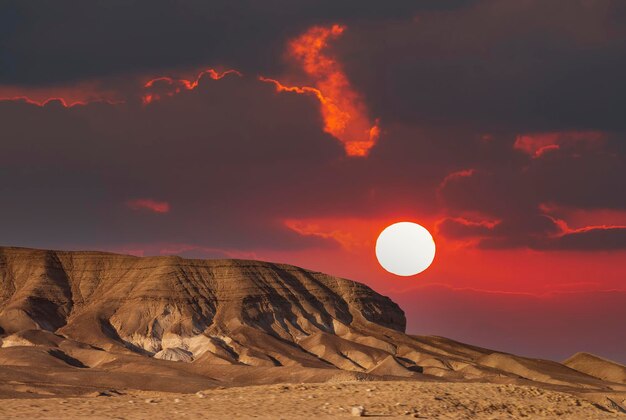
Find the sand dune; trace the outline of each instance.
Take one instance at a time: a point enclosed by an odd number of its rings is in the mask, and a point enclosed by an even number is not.
[[[626,384],[626,366],[599,357],[588,353],[581,352],[574,355],[562,363],[571,368],[597,378],[612,382]]]
[[[96,252],[64,252],[0,247],[0,398],[96,395],[111,388],[122,393],[141,391],[191,393],[218,386],[267,385],[282,383],[341,383],[355,381],[401,380],[412,383],[476,387],[485,382],[536,387],[552,392],[566,392],[593,403],[590,407],[616,413],[623,411],[626,394],[625,367],[587,354],[577,354],[563,363],[522,357],[464,344],[441,337],[405,335],[405,317],[398,305],[363,284],[283,264],[237,260],[187,260],[176,257],[136,257]]]

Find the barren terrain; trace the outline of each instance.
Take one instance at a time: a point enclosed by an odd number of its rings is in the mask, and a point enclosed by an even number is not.
[[[519,356],[456,342],[443,337],[406,335],[404,314],[398,305],[363,284],[283,264],[237,260],[187,260],[176,257],[136,257],[95,252],[64,252],[0,247],[0,418],[100,417],[105,418],[163,418],[183,414],[193,417],[229,418],[246,416],[298,418],[351,416],[353,409],[367,416],[416,416],[424,418],[515,418],[532,417],[599,418],[622,417],[626,411],[626,367],[587,353],[578,353],[562,363]]]
[[[121,395],[110,391],[102,395],[79,398],[42,398],[34,400],[17,399],[1,401],[0,416],[15,418],[122,418],[129,419],[150,418],[154,419],[178,417],[224,419],[247,417],[284,419],[303,418],[349,418],[362,409],[365,417],[443,419],[448,418],[471,419],[544,418],[589,419],[625,418],[622,415],[603,410],[584,398],[531,386],[403,381],[384,382],[359,382],[252,386],[205,390],[197,394],[130,392]]]

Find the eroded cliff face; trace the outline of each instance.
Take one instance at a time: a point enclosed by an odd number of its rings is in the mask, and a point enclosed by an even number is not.
[[[144,258],[95,252],[67,252],[3,248],[0,252],[0,327],[8,334],[31,329],[51,331],[74,340],[109,350],[128,350],[165,359],[192,361],[206,354],[232,362],[269,365],[298,364],[318,365],[325,363],[312,356],[299,345],[302,340],[319,335],[366,335],[369,330],[389,329],[404,332],[405,315],[395,303],[362,284],[287,265],[245,260],[187,260],[177,257],[152,257]],[[291,344],[293,348],[287,352],[280,349]]]

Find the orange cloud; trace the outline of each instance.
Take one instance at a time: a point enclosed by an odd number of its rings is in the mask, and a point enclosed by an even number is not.
[[[130,209],[135,210],[146,210],[155,213],[159,213],[161,214],[170,212],[170,203],[163,201],[158,201],[151,199],[141,198],[127,201],[126,204]]]
[[[0,86],[0,101],[18,101],[42,107],[48,105],[53,105],[57,104],[66,108],[97,102],[106,103],[113,105],[121,104],[126,102],[126,95],[113,89],[103,89],[99,81],[89,81],[75,84],[70,86],[44,87],[40,88],[5,86]],[[209,77],[214,80],[218,80],[230,74],[241,76],[240,72],[232,69],[221,72],[211,69],[200,72],[195,78],[189,80],[166,77],[152,78],[143,84],[144,92],[141,96],[142,103],[146,105],[162,98],[172,96],[186,90],[192,90],[196,88],[203,77]]]
[[[560,149],[561,145],[578,143],[592,145],[602,141],[605,137],[604,132],[594,131],[564,131],[560,132],[551,132],[533,133],[518,135],[514,144],[514,148],[523,152],[535,159],[543,156],[547,152]]]
[[[64,98],[56,97],[51,97],[44,99],[40,100],[32,99],[26,96],[16,96],[14,97],[4,97],[0,98],[0,102],[4,101],[23,102],[31,105],[35,105],[41,107],[48,105],[52,105],[57,104],[65,108],[70,108],[76,106],[86,105],[88,102],[79,101],[75,101],[68,103]]]
[[[190,80],[184,79],[176,79],[169,77],[160,77],[149,80],[143,85],[146,92],[142,97],[142,102],[147,105],[166,96],[172,96],[186,90],[192,90],[196,88],[203,77],[207,76],[214,80],[218,80],[230,74],[235,74],[241,77],[241,73],[232,69],[219,73],[213,69],[209,69],[201,72],[197,75],[195,79]]]
[[[564,206],[554,203],[541,203],[539,206],[540,210],[546,214],[552,216],[556,219],[560,219],[567,220],[567,225],[573,229],[583,228],[587,226],[605,225],[606,226],[626,226],[626,210],[616,209],[586,209]]]
[[[572,234],[583,233],[595,231],[610,230],[626,230],[626,224],[609,224],[591,225],[578,227],[574,228],[570,227],[568,223],[564,220],[550,215],[544,215],[553,221],[559,228],[561,230],[553,236],[560,237]]]
[[[13,86],[0,86],[0,101],[10,101],[23,102],[42,107],[48,105],[59,105],[68,108],[76,106],[86,105],[87,103],[100,102],[111,104],[118,104],[124,102],[119,94],[109,89],[105,89],[96,81],[90,81],[86,82],[82,82],[69,86],[31,87]]]
[[[487,229],[492,229],[496,226],[501,223],[501,220],[494,219],[484,220],[472,220],[462,217],[447,217],[437,221],[436,227],[439,229],[442,224],[447,221],[451,221],[463,226],[468,227],[481,227]]]
[[[313,236],[325,239],[330,239],[335,241],[344,249],[349,250],[362,245],[365,241],[360,232],[346,228],[345,220],[329,219],[308,219],[304,220],[288,219],[283,222],[286,227],[302,236]]]
[[[370,121],[366,108],[359,93],[353,89],[340,63],[326,51],[329,41],[336,39],[344,32],[345,26],[335,25],[329,27],[314,26],[302,35],[292,40],[288,45],[288,55],[300,65],[302,69],[313,81],[313,86],[287,86],[276,80],[260,77],[261,81],[273,83],[279,93],[284,91],[302,94],[309,94],[314,96],[319,100],[324,126],[324,131],[335,137],[343,144],[347,156],[367,156],[370,150],[378,141],[380,134],[380,129],[377,121]]]
[[[449,182],[456,180],[473,176],[477,171],[471,167],[470,169],[465,169],[453,172],[445,176],[438,188],[440,190],[444,188]]]

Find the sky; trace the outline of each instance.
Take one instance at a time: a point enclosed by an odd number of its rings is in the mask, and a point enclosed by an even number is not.
[[[138,255],[177,255],[193,258],[246,258],[288,263],[360,281],[398,302],[406,312],[410,334],[444,336],[477,345],[528,356],[562,360],[581,350],[626,363],[626,117],[626,2],[618,0],[419,1],[327,0],[246,0],[58,1],[10,0],[0,4],[0,241],[1,245],[74,250],[101,250]],[[397,277],[381,269],[373,251],[377,235],[392,222],[415,221],[432,232],[438,250],[432,267],[415,277]]]

